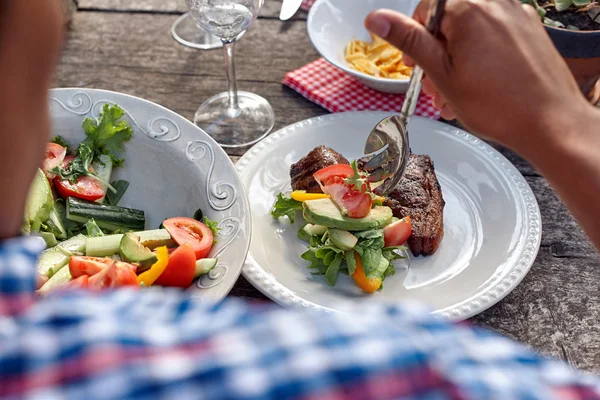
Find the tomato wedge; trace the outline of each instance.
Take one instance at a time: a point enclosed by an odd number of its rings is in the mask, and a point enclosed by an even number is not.
[[[194,278],[195,270],[196,257],[195,253],[187,243],[178,248],[170,255],[167,267],[154,283],[156,285],[184,288],[188,288],[192,283]]]
[[[169,233],[175,242],[180,246],[188,244],[195,253],[196,259],[205,258],[212,248],[214,238],[211,230],[204,224],[192,218],[180,217],[167,219],[163,222],[163,226]]]
[[[69,269],[71,276],[75,279],[81,276],[93,276],[100,272],[108,266],[116,262],[115,260],[108,258],[101,258],[81,256],[72,256],[69,262]]]
[[[353,184],[347,182],[347,180],[355,175],[354,169],[349,164],[337,164],[322,169],[316,172],[313,176],[320,186],[323,192],[331,197],[336,204],[342,211],[342,213],[352,218],[364,218],[369,214],[372,207],[372,199],[369,193],[370,187],[368,182],[363,182],[362,187],[358,188]]]
[[[330,178],[337,177],[347,178],[353,175],[354,173],[352,166],[348,164],[336,164],[324,168],[316,172],[313,176],[318,183],[322,186],[322,184],[327,184]]]
[[[46,156],[42,164],[42,169],[44,173],[48,179],[52,179],[56,176],[49,171],[61,165],[66,155],[67,149],[58,144],[54,143],[48,143],[46,150]]]
[[[118,270],[116,265],[113,261],[113,263],[106,267],[101,271],[92,276],[88,281],[89,287],[93,289],[106,289],[114,287],[117,276]]]
[[[66,289],[80,289],[88,287],[89,282],[89,278],[87,275],[83,275],[79,277],[66,284],[64,287]]]
[[[98,200],[104,196],[104,191],[97,179],[89,176],[79,177],[75,183],[72,183],[67,180],[63,180],[58,177],[53,178],[59,195],[64,198],[73,197],[91,201],[95,201]],[[67,166],[75,157],[73,156],[66,156],[63,162],[63,168]]]
[[[113,262],[113,263],[91,277],[89,279],[89,287],[95,289],[107,289],[128,286],[139,288],[137,277],[130,264],[119,262]]]
[[[409,216],[408,216],[400,220],[392,223],[384,228],[384,239],[385,247],[400,246],[406,242],[410,236],[412,231],[411,220]]]
[[[140,288],[139,283],[135,272],[136,268],[135,266],[127,263],[121,262],[116,262],[117,270],[117,274],[115,282],[115,287],[130,286]]]

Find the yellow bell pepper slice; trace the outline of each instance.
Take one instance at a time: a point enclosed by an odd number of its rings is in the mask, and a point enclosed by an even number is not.
[[[302,202],[310,200],[313,200],[326,198],[330,198],[330,196],[322,193],[308,193],[305,191],[301,190],[297,190],[292,192],[291,196],[294,200]]]
[[[168,250],[166,246],[163,246],[156,249],[157,260],[149,269],[138,276],[138,282],[145,285],[147,287],[151,286],[159,277],[163,273],[166,268],[168,264],[169,258],[169,254]]]

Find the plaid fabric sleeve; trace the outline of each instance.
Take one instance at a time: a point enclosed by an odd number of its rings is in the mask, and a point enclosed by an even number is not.
[[[597,378],[583,375],[558,362],[544,359],[520,345],[492,333],[463,324],[455,325],[432,317],[417,304],[356,306],[350,313],[326,313],[283,309],[268,305],[250,305],[237,301],[227,301],[217,306],[204,304],[198,299],[184,297],[181,292],[168,290],[120,290],[100,293],[57,293],[17,312],[0,316],[0,398],[65,399],[117,399],[140,398],[180,399],[594,399],[600,399]],[[27,264],[33,270],[35,248],[29,241],[17,241],[2,244],[0,287],[5,297],[33,288],[33,278],[21,269]]]
[[[31,304],[33,300],[33,292],[35,288],[35,272],[36,260],[39,254],[44,247],[43,243],[39,238],[29,237],[23,237],[0,242],[0,316],[12,314],[20,312]]]

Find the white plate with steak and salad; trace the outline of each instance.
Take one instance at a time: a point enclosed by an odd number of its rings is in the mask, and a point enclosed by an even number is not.
[[[211,138],[182,117],[155,104],[124,94],[88,89],[58,89],[51,92],[50,103],[54,136],[47,145],[46,155],[33,180],[25,209],[23,234],[40,236],[47,247],[38,260],[39,293],[43,295],[68,289],[107,290],[122,288],[142,289],[167,287],[189,289],[192,296],[216,302],[228,293],[239,275],[249,243],[248,204],[240,181],[229,158]]]
[[[418,301],[431,307],[433,313],[457,320],[468,318],[490,307],[509,293],[525,277],[537,254],[541,237],[541,220],[538,205],[525,179],[509,161],[485,142],[463,131],[442,123],[422,118],[414,118],[409,126],[411,154],[401,182],[384,198],[360,167],[365,141],[371,129],[388,114],[381,112],[353,112],[324,116],[301,122],[278,131],[257,145],[238,161],[237,168],[248,191],[253,228],[250,252],[242,274],[265,295],[282,305],[331,310],[346,309],[356,302],[378,301],[383,302]]]

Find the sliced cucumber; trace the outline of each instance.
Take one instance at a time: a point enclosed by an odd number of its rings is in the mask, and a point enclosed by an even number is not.
[[[123,235],[121,234],[114,234],[101,237],[87,238],[86,243],[86,256],[99,257],[110,256],[119,252],[120,245]],[[140,238],[140,243],[147,248],[152,249],[162,246],[172,247],[176,245],[167,231],[163,229],[156,230],[142,231],[134,233]]]
[[[69,262],[71,253],[78,252],[85,252],[86,237],[81,234],[78,235],[42,252],[38,260],[36,268],[39,274],[51,277],[64,267]]]
[[[26,202],[25,211],[25,222],[27,230],[28,231],[38,232],[43,222],[47,220],[53,208],[54,202],[50,185],[48,180],[41,169],[38,168],[35,175],[32,183],[30,187]]]
[[[157,260],[157,256],[149,249],[141,244],[139,236],[132,233],[127,233],[123,235],[120,244],[119,253],[122,259],[126,261],[148,265],[154,264]]]
[[[145,218],[144,211],[121,207],[100,204],[69,197],[67,201],[67,219],[77,222],[84,223],[93,218],[100,228],[112,231],[120,229],[127,230],[143,230],[145,226]]]
[[[196,261],[196,263],[195,278],[196,278],[209,272],[215,267],[218,261],[217,259],[209,258],[204,258],[206,259],[201,259]]]
[[[358,241],[358,238],[348,231],[335,229],[329,229],[329,233],[330,237],[332,243],[341,250],[345,251],[352,250],[356,245]]]
[[[57,212],[55,208],[54,207],[50,213],[49,218],[49,219],[52,223],[58,230],[59,232],[56,233],[56,237],[59,239],[67,239],[67,233],[65,228],[62,222],[60,217]]]
[[[40,237],[45,241],[47,248],[53,247],[57,245],[58,243],[56,237],[53,233],[47,232],[39,232]]]
[[[72,279],[69,268],[62,268],[54,274],[38,291],[38,293],[43,294],[47,293],[56,288],[64,285],[71,281]]]
[[[99,162],[94,162],[92,165],[94,169],[95,173],[100,179],[101,181],[99,182],[104,192],[104,196],[96,202],[100,203],[103,202],[107,192],[108,188],[105,182],[110,182],[112,171],[113,164],[110,156],[106,155],[99,155]]]
[[[309,223],[304,226],[303,230],[309,235],[314,236],[320,236],[324,234],[327,230],[327,227],[320,225],[314,225]]]

